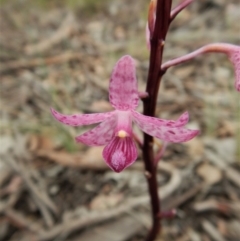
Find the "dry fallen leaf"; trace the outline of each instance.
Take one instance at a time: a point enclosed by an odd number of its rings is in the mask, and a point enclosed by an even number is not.
[[[198,167],[197,170],[197,174],[207,183],[205,184],[211,185],[215,184],[220,181],[222,177],[222,173],[218,168],[207,163],[204,163]]]
[[[90,206],[89,204],[90,209],[95,210],[104,210],[110,208],[112,208],[119,204],[119,203],[123,198],[123,194],[119,193],[115,194],[111,194],[109,195],[101,194],[97,196],[91,201]]]
[[[113,109],[111,105],[108,101],[102,100],[98,101],[93,102],[89,109],[90,110],[93,112],[103,112],[112,111]]]
[[[37,151],[37,156],[40,157],[49,159],[58,163],[62,165],[67,166],[78,167],[84,169],[88,169],[97,170],[106,169],[106,165],[103,160],[102,153],[103,147],[91,147],[84,153],[68,153],[64,151],[59,151],[40,149],[42,150]]]
[[[41,135],[37,135],[33,134],[31,135],[30,135],[28,139],[27,144],[29,151],[33,152],[39,150],[39,149],[48,150],[53,150],[56,146],[50,138],[46,136]]]
[[[236,132],[235,126],[233,121],[230,121],[224,120],[222,121],[221,121],[218,129],[217,130],[217,136],[220,137],[229,137],[234,136],[234,135]]]
[[[185,143],[185,144],[188,148],[188,152],[191,157],[194,158],[201,157],[203,154],[204,150],[204,146],[202,140],[199,138],[195,138],[190,141]]]

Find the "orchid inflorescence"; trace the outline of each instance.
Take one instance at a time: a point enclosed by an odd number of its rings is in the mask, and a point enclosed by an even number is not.
[[[202,54],[214,52],[226,54],[228,58],[233,65],[235,70],[235,88],[240,92],[240,46],[224,43],[214,43],[205,45],[194,51],[181,57],[177,57],[162,64],[162,56],[164,48],[165,39],[170,25],[177,15],[190,4],[195,0],[182,0],[176,7],[172,9],[172,0],[151,0],[149,5],[148,20],[146,27],[146,38],[147,46],[150,51],[149,69],[146,86],[146,92],[138,92],[135,62],[131,56],[127,55],[123,56],[116,64],[111,75],[109,87],[109,99],[112,106],[115,110],[104,113],[82,114],[64,115],[51,108],[52,114],[56,120],[66,125],[75,126],[81,126],[94,124],[98,124],[96,127],[76,137],[76,141],[91,146],[105,146],[102,155],[107,165],[115,172],[120,172],[135,162],[138,156],[137,146],[134,141],[137,141],[142,150],[145,172],[148,184],[152,214],[152,227],[149,231],[146,241],[152,241],[156,238],[161,226],[160,218],[170,217],[176,213],[171,211],[165,212],[161,212],[161,200],[159,197],[157,175],[157,163],[162,156],[168,143],[179,143],[188,141],[198,135],[199,131],[185,128],[185,125],[188,123],[189,117],[187,112],[183,113],[177,120],[167,120],[154,117],[154,115],[157,103],[158,91],[162,77],[170,67],[189,61]],[[142,143],[132,129],[133,123],[137,126],[145,133],[143,142]],[[164,142],[159,151],[155,153],[153,147],[153,137],[160,139]],[[141,97],[146,99],[143,100],[143,111],[144,115],[136,111]]]
[[[77,126],[89,125],[99,123],[96,127],[76,137],[76,141],[91,146],[105,146],[103,153],[103,157],[107,165],[116,172],[120,172],[135,162],[137,158],[138,154],[136,145],[134,141],[134,134],[132,128],[133,122],[144,132],[151,136],[161,139],[166,143],[170,142],[177,143],[184,142],[190,140],[198,134],[199,130],[191,130],[184,128],[188,121],[188,113],[186,112],[179,117],[176,121],[170,120],[166,120],[140,114],[136,109],[139,103],[140,95],[137,86],[136,71],[134,59],[131,56],[127,55],[121,58],[116,64],[113,70],[110,81],[109,90],[109,99],[111,104],[116,110],[105,113],[83,114],[64,115],[51,108],[51,111],[56,120],[66,125]],[[216,43],[206,45],[186,55],[170,60],[158,67],[164,72],[170,67],[177,65],[190,60],[203,53],[218,52],[226,54],[234,66],[235,70],[235,88],[240,92],[240,46],[223,43]],[[146,40],[148,49],[151,50],[151,40],[155,26],[157,0],[150,1],[148,21],[146,28]],[[179,12],[192,2],[192,0],[185,0],[171,12],[170,18],[171,22]]]

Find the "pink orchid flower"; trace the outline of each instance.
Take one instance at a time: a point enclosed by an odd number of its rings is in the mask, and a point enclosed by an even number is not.
[[[76,141],[91,146],[100,146],[105,145],[103,152],[103,157],[107,165],[116,172],[120,172],[137,160],[138,152],[133,137],[132,125],[133,121],[141,130],[150,135],[158,138],[164,141],[177,143],[187,141],[196,136],[200,132],[197,130],[189,130],[182,127],[188,122],[188,114],[187,112],[181,115],[179,119],[175,121],[159,119],[154,117],[144,116],[136,111],[139,101],[139,95],[137,87],[137,82],[135,70],[135,63],[132,57],[128,56],[124,56],[116,63],[111,76],[109,90],[109,97],[111,105],[115,108],[115,110],[107,113],[83,114],[65,115],[59,113],[55,110],[51,109],[52,113],[56,120],[66,125],[74,126],[91,125],[89,124],[100,123],[96,127],[76,137]]]

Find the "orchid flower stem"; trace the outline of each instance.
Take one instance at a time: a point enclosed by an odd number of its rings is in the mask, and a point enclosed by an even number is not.
[[[162,71],[166,71],[169,67],[176,66],[176,65],[184,63],[191,60],[199,55],[206,53],[213,52],[223,53],[227,54],[229,51],[233,46],[234,45],[223,43],[216,43],[212,44],[209,44],[202,47],[190,53],[185,55],[168,61],[164,63],[161,67]]]
[[[150,62],[147,82],[146,91],[150,97],[143,99],[144,109],[143,114],[149,116],[154,116],[156,108],[158,92],[161,80],[164,73],[160,68],[162,61],[162,57],[164,45],[164,41],[169,27],[170,19],[170,14],[171,10],[172,0],[158,0],[156,8],[156,18],[154,30],[151,36],[150,43],[151,47],[150,56]],[[157,168],[155,165],[154,153],[153,148],[153,139],[149,134],[144,134],[143,151],[143,158],[145,166],[145,173],[150,173],[146,179],[147,180],[151,206],[152,212],[152,226],[145,240],[146,241],[151,241],[155,240],[157,236],[161,229],[161,216],[158,214],[161,213],[161,209],[160,200],[158,192],[157,175]]]
[[[156,154],[155,159],[155,164],[156,166],[161,159],[165,151],[168,144],[168,142],[164,142],[158,153]]]

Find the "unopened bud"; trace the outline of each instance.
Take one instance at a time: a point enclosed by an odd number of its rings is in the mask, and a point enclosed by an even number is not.
[[[150,5],[149,3],[148,19],[148,27],[150,32],[150,36],[154,35],[153,34],[155,24],[156,16],[156,10],[157,0],[151,0]]]

